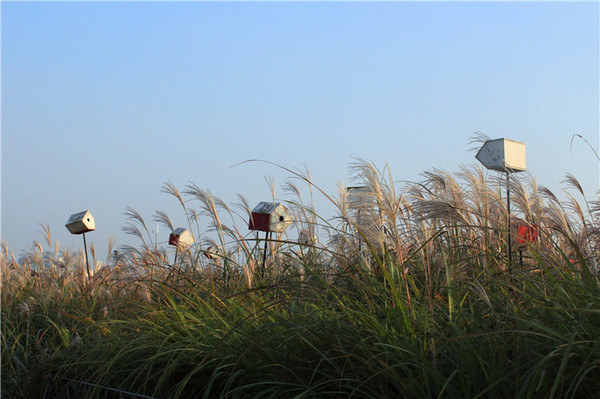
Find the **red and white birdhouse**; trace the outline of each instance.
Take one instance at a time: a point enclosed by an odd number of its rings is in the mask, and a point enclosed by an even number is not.
[[[282,233],[291,223],[291,219],[287,208],[278,202],[261,202],[252,210],[249,222],[249,229],[252,230]]]

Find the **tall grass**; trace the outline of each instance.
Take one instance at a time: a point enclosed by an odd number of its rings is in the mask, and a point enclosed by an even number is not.
[[[458,398],[472,397],[571,398],[595,397],[600,387],[600,292],[597,257],[600,252],[600,202],[588,200],[574,176],[566,175],[567,201],[561,202],[552,192],[529,177],[512,179],[513,219],[539,227],[539,240],[524,247],[522,263],[515,252],[510,269],[507,253],[508,231],[503,181],[476,167],[462,167],[455,175],[436,169],[425,172],[421,182],[398,185],[388,169],[358,159],[351,167],[354,185],[364,187],[356,198],[342,186],[336,196],[321,191],[306,172],[291,171],[282,200],[294,215],[295,225],[270,240],[265,274],[260,273],[264,248],[256,235],[247,231],[250,206],[242,195],[231,206],[193,183],[180,190],[168,181],[161,190],[177,200],[197,243],[179,255],[175,264],[165,248],[157,248],[141,214],[127,207],[128,224],[123,230],[139,238],[141,245],[121,248],[120,258],[85,282],[82,257],[63,254],[64,264],[35,270],[17,263],[5,246],[2,255],[2,396],[68,397],[239,398],[253,397]],[[314,195],[322,195],[336,207],[334,219],[320,217],[313,204]],[[293,237],[300,229],[319,235],[319,240],[300,246]],[[171,219],[159,210],[151,218],[172,230]],[[211,220],[207,229],[201,221]]]

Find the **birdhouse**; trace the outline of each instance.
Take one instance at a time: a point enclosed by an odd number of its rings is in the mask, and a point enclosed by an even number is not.
[[[67,229],[73,234],[80,234],[95,230],[95,222],[94,218],[88,210],[86,210],[81,212],[71,215],[68,220],[66,224]]]
[[[517,235],[516,242],[519,247],[525,246],[529,243],[532,243],[536,241],[538,237],[538,227],[535,225],[521,224],[517,226]]]
[[[184,228],[177,228],[170,234],[169,239],[169,245],[178,246],[176,247],[184,248],[190,246],[195,242],[193,236],[189,230]]]
[[[352,206],[356,207],[365,204],[373,193],[373,191],[370,187],[364,186],[354,186],[352,187],[347,187],[346,190],[348,194],[347,197],[348,203]]]
[[[317,240],[316,236],[309,231],[307,230],[301,230],[299,234],[298,241],[299,245],[313,245],[315,244]]]
[[[476,155],[476,158],[488,169],[510,173],[520,172],[526,170],[526,161],[525,144],[520,142],[503,138],[490,140],[485,142]]]
[[[220,252],[218,247],[214,245],[210,245],[207,249],[203,251],[204,256],[207,258],[212,260],[217,259],[220,257]]]
[[[278,202],[261,202],[252,210],[249,222],[249,229],[268,232],[283,232],[292,223],[287,208]]]

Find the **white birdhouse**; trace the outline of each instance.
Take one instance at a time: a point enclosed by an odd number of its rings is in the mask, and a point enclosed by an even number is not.
[[[190,247],[194,242],[193,236],[189,230],[184,228],[177,228],[170,234],[169,239],[169,245],[176,246],[180,248]]]
[[[526,170],[526,161],[525,144],[520,142],[503,138],[492,140],[486,141],[476,155],[476,158],[488,169],[510,173],[520,172]]]
[[[80,234],[95,230],[95,222],[94,218],[88,210],[76,213],[70,216],[66,224],[67,229],[73,234]]]
[[[292,223],[287,208],[278,202],[260,202],[252,211],[249,222],[249,229],[268,232],[283,232]]]

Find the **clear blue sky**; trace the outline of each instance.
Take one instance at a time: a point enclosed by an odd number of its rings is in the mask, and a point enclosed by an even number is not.
[[[185,220],[175,200],[159,191],[163,182],[170,180],[182,189],[190,181],[231,203],[238,192],[247,196],[251,204],[271,198],[264,176],[273,176],[279,186],[288,174],[267,165],[230,166],[250,158],[261,158],[293,168],[307,165],[319,185],[332,194],[338,181],[346,181],[351,157],[361,157],[382,166],[388,162],[396,179],[417,180],[421,172],[434,167],[456,172],[460,164],[476,162],[467,142],[474,131],[482,131],[493,138],[504,137],[526,142],[528,169],[541,183],[557,191],[566,171],[578,177],[591,196],[599,189],[599,162],[581,139],[569,146],[573,133],[582,134],[596,150],[599,143],[599,3],[490,3],[334,2],[330,3],[84,2],[2,2],[2,237],[17,254],[41,237],[39,223],[48,224],[63,248],[80,249],[81,237],[69,235],[64,225],[70,214],[88,208],[96,218],[97,231],[88,235],[101,255],[109,234],[117,237],[117,245],[137,242],[121,233],[126,205],[137,209],[149,222],[155,209],[166,210],[177,226]]]

